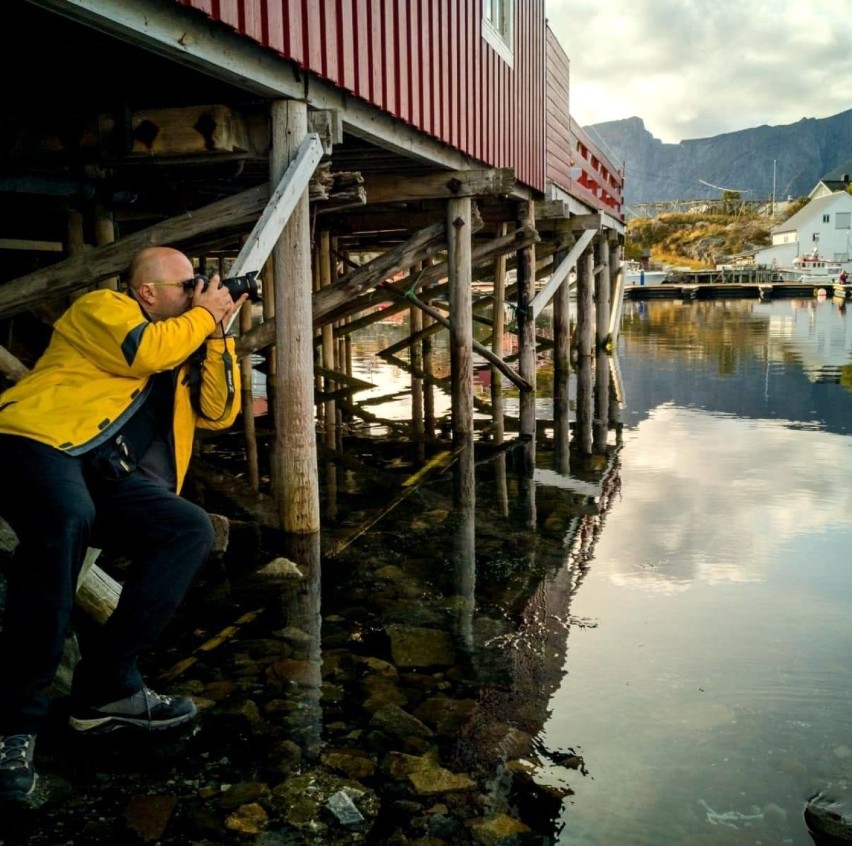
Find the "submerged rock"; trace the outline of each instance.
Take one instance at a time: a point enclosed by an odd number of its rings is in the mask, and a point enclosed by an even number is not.
[[[835,846],[839,844],[852,843],[852,787],[846,783],[840,783],[824,789],[809,800],[804,811],[805,822],[815,843],[821,846]]]

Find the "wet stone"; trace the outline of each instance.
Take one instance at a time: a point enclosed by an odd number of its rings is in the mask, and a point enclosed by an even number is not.
[[[331,769],[339,772],[348,777],[358,780],[368,778],[374,774],[376,767],[375,761],[365,755],[339,750],[329,750],[322,755],[322,762]]]
[[[399,674],[397,668],[389,662],[379,658],[371,656],[357,658],[357,663],[362,666],[372,675],[395,680],[399,678]]]
[[[824,789],[809,800],[805,808],[804,817],[808,829],[818,844],[852,843],[852,783],[838,783]]]
[[[222,793],[220,804],[223,809],[227,811],[233,810],[243,805],[260,802],[269,799],[271,792],[267,784],[260,782],[247,782],[231,785]]]
[[[409,780],[416,794],[422,796],[472,790],[476,787],[475,783],[468,775],[455,773],[440,767],[436,766],[414,772],[409,775]]]
[[[144,842],[152,842],[162,838],[177,803],[176,798],[168,796],[158,796],[137,795],[132,798],[125,811],[125,821],[128,829],[139,837]]]
[[[390,626],[388,630],[393,660],[398,667],[416,667],[449,666],[455,663],[455,654],[449,632],[438,629],[419,627]]]
[[[295,563],[283,557],[277,557],[264,566],[257,570],[253,575],[256,580],[276,582],[283,582],[303,579],[303,575]]]
[[[411,738],[428,738],[433,736],[432,730],[418,719],[401,708],[393,704],[387,705],[376,712],[370,720],[370,725],[384,732],[405,742],[410,741]]]
[[[472,700],[462,700],[452,699],[442,694],[428,699],[415,710],[414,715],[432,728],[439,734],[450,734],[458,732],[469,720],[476,707],[476,702]]]
[[[283,779],[292,775],[301,766],[302,758],[302,750],[295,742],[289,739],[285,739],[274,744],[268,751],[266,763],[269,777]]]
[[[331,796],[344,789],[366,821],[374,821],[379,809],[379,801],[375,794],[356,782],[346,780],[329,773],[315,771],[310,773],[295,775],[273,788],[273,801],[287,823],[297,829],[315,833],[332,823],[340,824],[333,815],[329,818],[326,806]]]
[[[530,832],[529,827],[517,820],[507,815],[497,815],[483,820],[476,820],[470,823],[470,828],[476,842],[485,846],[501,846],[512,843],[519,837]]]
[[[351,828],[358,828],[363,827],[366,821],[350,795],[346,790],[339,790],[330,796],[326,804],[327,808],[342,825]]]
[[[319,676],[319,666],[313,662],[287,659],[273,662],[266,670],[266,683],[273,687],[283,687],[291,683],[306,686],[316,684]]]
[[[417,795],[425,796],[472,790],[477,786],[468,775],[454,773],[444,768],[430,755],[414,756],[396,752],[390,752],[383,761],[383,770],[395,779],[407,781]]]
[[[256,803],[250,803],[240,807],[225,820],[225,827],[230,830],[246,834],[258,834],[266,828],[269,823],[268,815],[262,806]]]
[[[393,705],[398,706],[407,704],[407,699],[405,695],[398,687],[394,681],[382,676],[370,676],[362,681],[362,686],[369,695],[363,702],[364,709],[370,713],[375,713],[386,707]]]
[[[208,698],[216,702],[222,701],[235,694],[237,690],[237,686],[235,682],[231,680],[220,680],[205,685],[203,689],[203,695]]]

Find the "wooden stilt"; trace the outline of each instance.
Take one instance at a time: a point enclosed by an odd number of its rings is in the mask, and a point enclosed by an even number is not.
[[[592,428],[593,438],[592,448],[594,453],[600,455],[605,454],[607,445],[609,422],[610,394],[610,372],[609,359],[605,352],[599,351],[595,358],[594,424]]]
[[[115,234],[115,226],[113,216],[111,210],[101,205],[96,205],[94,213],[94,228],[95,242],[98,246],[116,241]],[[119,286],[119,280],[118,276],[112,276],[100,281],[96,286],[100,289],[108,289],[117,290]]]
[[[416,342],[410,347],[412,406],[412,428],[416,447],[415,452],[418,461],[424,461],[425,455],[423,408],[423,379],[421,374],[423,366],[422,357],[422,345]],[[409,327],[412,335],[422,331],[424,314],[422,310],[412,306],[409,310]],[[412,268],[412,273],[419,272],[420,265]]]
[[[84,225],[83,214],[78,208],[68,207],[66,211],[66,224],[65,247],[66,254],[70,257],[82,255],[85,251]],[[88,288],[73,292],[68,298],[69,303],[75,300],[87,292]]]
[[[593,379],[593,357],[588,355],[581,355],[577,363],[577,384],[575,440],[580,453],[586,456],[591,455],[593,446],[592,427],[594,412]]]
[[[330,286],[334,280],[332,272],[331,237],[329,230],[323,230],[320,234],[318,243],[319,275],[320,289]],[[324,445],[332,451],[336,449],[336,407],[333,399],[324,403]],[[329,323],[322,326],[322,365],[327,371],[335,371],[333,324]],[[325,391],[330,392],[334,389],[331,380],[325,379]]]
[[[491,349],[496,356],[502,357],[503,353],[505,321],[506,255],[502,254],[495,259],[494,270]],[[492,366],[491,375],[491,398],[494,438],[495,444],[502,444],[505,436],[504,401],[502,374],[498,368]],[[506,474],[506,454],[501,451],[495,458],[496,491],[501,514],[508,517],[508,488]],[[504,237],[508,230],[508,223],[504,223],[499,226],[498,237]]]
[[[428,440],[434,440],[436,427],[434,404],[435,377],[434,372],[433,342],[432,337],[424,334],[421,342],[424,380],[424,437]],[[424,333],[436,322],[429,315],[425,313],[423,323],[423,329]],[[423,296],[427,304],[431,303],[431,296],[430,291],[434,283],[423,286]],[[432,265],[432,260],[428,259],[423,262],[424,270]]]
[[[608,342],[611,302],[610,252],[609,242],[604,232],[596,237],[596,246],[597,266],[595,270],[595,304],[596,326],[596,349],[605,348]]]
[[[264,277],[265,282],[262,309],[263,323],[270,322],[274,325],[275,313],[276,285],[274,281],[277,274],[275,258],[275,251],[273,250],[264,267]],[[266,380],[267,408],[270,422],[275,426],[277,371],[275,345],[273,344],[263,350],[265,362]],[[274,451],[270,457],[273,468],[272,479],[278,478],[274,468],[274,462],[277,460]],[[281,272],[284,273],[286,269],[282,268]]]
[[[323,394],[326,390],[328,382],[319,371],[323,366],[323,331],[315,328],[318,338],[318,344],[315,339],[314,350],[314,386],[315,396]],[[321,288],[320,269],[321,263],[319,241],[313,245],[311,262],[312,274],[312,285],[314,297]],[[317,423],[322,429],[325,417],[325,403],[317,403],[315,410]]]
[[[520,401],[520,431],[522,435],[529,436],[535,441],[536,425],[535,393],[536,379],[536,361],[535,322],[530,306],[535,294],[535,246],[531,244],[517,252],[517,314],[519,357],[519,373],[531,386],[530,390],[521,392]],[[518,224],[535,227],[534,202],[519,204]]]
[[[250,355],[242,355],[240,359],[242,415],[245,444],[248,483],[255,490],[259,490],[259,475],[258,452],[254,411],[254,399],[252,381],[252,368]],[[252,306],[251,302],[245,302],[241,308],[239,319],[239,328],[241,334],[250,330],[252,326]]]
[[[577,269],[577,352],[580,357],[591,356],[594,351],[594,306],[593,302],[594,280],[594,258],[592,249],[587,249],[580,258]]]
[[[309,206],[307,189],[296,206],[274,248],[276,304],[275,324],[276,362],[275,432],[276,476],[274,487],[282,530],[303,535],[320,530],[320,517],[313,400],[313,333]],[[301,102],[290,100],[272,103],[272,150],[270,156],[271,182],[277,184],[307,132],[307,106]]]
[[[553,403],[554,445],[556,469],[563,474],[570,473],[570,425],[569,420],[570,336],[570,292],[567,277],[555,292],[553,299],[554,365],[554,396]],[[559,265],[566,254],[556,254],[554,265]]]
[[[453,564],[454,568],[456,625],[459,641],[468,651],[474,648],[474,624],[476,600],[475,493],[475,469],[473,440],[467,438],[465,445],[459,450],[454,472],[454,507],[457,520],[453,541]]]
[[[471,282],[471,198],[460,198],[447,201],[447,224],[449,297],[450,307],[450,349],[452,380],[452,413],[454,446],[462,446],[473,439],[473,373],[472,352],[473,348]]]

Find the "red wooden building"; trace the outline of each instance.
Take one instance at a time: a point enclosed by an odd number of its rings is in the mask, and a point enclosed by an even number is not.
[[[580,201],[622,220],[622,175],[569,115],[569,60],[546,22],[544,0],[492,3],[481,0],[315,0],[180,0],[294,63],[299,70],[333,84],[466,155],[492,167],[513,167],[518,182],[544,194],[550,183]]]
[[[244,244],[252,244],[251,271],[270,260],[275,293],[298,317],[289,328],[301,355],[290,376],[305,394],[290,405],[313,409],[314,333],[322,330],[324,370],[343,373],[334,347],[352,327],[341,323],[395,297],[388,287],[440,255],[448,267],[432,272],[458,294],[464,327],[449,321],[455,344],[471,354],[470,281],[495,277],[497,264],[514,264],[517,277],[519,372],[498,357],[490,362],[527,395],[534,396],[536,336],[532,324],[576,266],[585,330],[577,332],[582,356],[606,336],[611,288],[623,238],[622,174],[570,117],[570,62],[546,22],[544,0],[133,0],[8,0],[4,7],[4,49],[0,54],[6,87],[0,137],[3,160],[0,185],[0,337],[16,341],[11,353],[28,358],[27,320],[49,320],[66,296],[94,284],[115,285],[133,250],[143,243],[169,243],[226,269],[247,259]],[[282,443],[299,444],[301,466],[280,482],[315,485],[314,420],[305,415]],[[264,314],[263,326],[245,327],[242,352],[283,347],[273,314]],[[473,417],[465,390],[469,358],[454,373],[470,431]],[[276,491],[280,503],[311,502],[317,495],[303,490]],[[282,246],[291,215],[301,221],[287,253]],[[286,214],[272,207],[289,192],[293,201]],[[589,328],[593,287],[598,325]],[[255,231],[277,219],[276,233]],[[520,430],[535,428],[534,410]],[[315,511],[305,524],[317,528]]]

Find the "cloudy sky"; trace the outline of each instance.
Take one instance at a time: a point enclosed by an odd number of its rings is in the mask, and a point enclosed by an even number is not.
[[[653,136],[670,143],[765,125],[791,124],[805,117],[824,118],[852,108],[852,0],[606,0],[545,0],[549,24],[571,61],[570,113],[582,125],[639,116]]]

